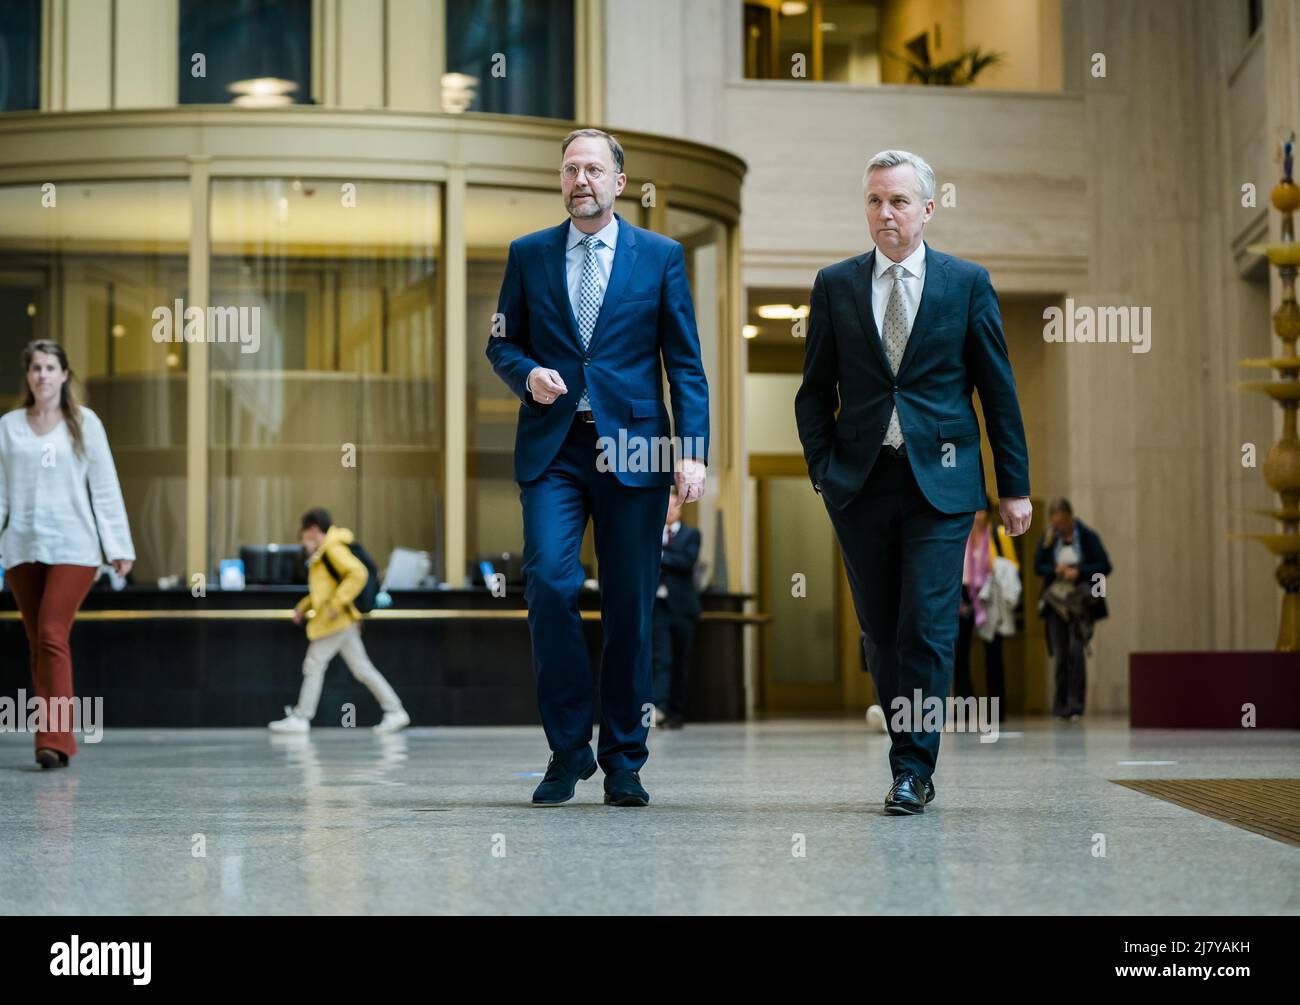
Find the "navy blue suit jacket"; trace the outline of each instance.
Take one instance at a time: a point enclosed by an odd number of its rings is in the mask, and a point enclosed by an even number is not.
[[[695,572],[701,544],[701,535],[699,529],[683,524],[666,547],[662,548],[661,571],[661,582],[667,587],[668,595],[665,601],[668,611],[673,615],[697,616],[701,611],[699,592],[695,583]]]
[[[689,445],[683,454],[707,463],[709,428],[708,392],[682,247],[676,240],[633,226],[616,214],[619,224],[613,267],[589,348],[584,352],[568,292],[565,253],[569,222],[512,241],[497,307],[504,331],[489,337],[486,353],[495,371],[522,402],[518,415],[514,459],[514,479],[522,484],[541,476],[559,451],[583,391],[587,390],[599,436],[618,441],[622,430],[626,442],[671,435],[662,393],[664,369],[670,385],[674,435]],[[527,376],[537,365],[558,371],[568,391],[550,406],[536,403],[526,386]],[[636,463],[612,469],[623,484],[642,487],[671,485],[673,470],[627,470]]]
[[[997,300],[985,267],[935,251],[927,245],[923,293],[897,376],[892,374],[874,318],[871,293],[875,250],[819,270],[812,289],[807,327],[803,380],[795,401],[796,423],[813,485],[835,509],[843,509],[860,491],[879,454],[892,410],[896,405],[908,458],[917,482],[928,501],[941,513],[956,514],[983,509],[986,497],[978,424],[970,394],[978,389],[994,460],[998,496],[1030,495],[1026,440]]]

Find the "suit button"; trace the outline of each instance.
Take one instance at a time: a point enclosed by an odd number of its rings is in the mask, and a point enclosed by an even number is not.
[[[899,391],[899,387],[895,384],[892,388],[892,392],[896,393]]]
[[[590,361],[590,359],[584,358],[583,362],[584,366],[585,366],[589,365]]]

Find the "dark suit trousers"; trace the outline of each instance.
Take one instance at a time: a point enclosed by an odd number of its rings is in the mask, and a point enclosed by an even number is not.
[[[826,505],[839,541],[861,630],[866,634],[864,650],[892,737],[890,764],[895,777],[907,767],[926,780],[935,770],[941,732],[912,729],[914,692],[920,689],[923,705],[915,713],[917,725],[924,719],[926,699],[946,700],[951,687],[965,546],[974,514],[944,515],[930,504],[918,486],[908,460],[882,450],[862,490],[842,511]],[[905,729],[895,730],[896,698],[907,698]]]
[[[689,665],[696,620],[694,616],[670,611],[666,600],[660,599],[654,603],[653,617],[655,704],[671,718],[683,717],[686,703]]]
[[[669,486],[628,487],[611,471],[598,471],[595,424],[574,422],[556,458],[539,478],[520,485],[525,538],[523,571],[540,712],[550,749],[560,754],[580,750],[591,742],[593,719],[593,679],[579,611],[579,598],[583,576],[579,553],[588,519],[592,519],[601,585],[601,619],[604,638],[600,672],[601,718],[597,760],[606,772],[623,769],[640,770],[648,756],[646,740],[653,710],[652,667],[652,610],[660,573],[662,528],[668,504]]]

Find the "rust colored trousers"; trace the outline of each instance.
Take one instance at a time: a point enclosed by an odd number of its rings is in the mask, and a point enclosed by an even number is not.
[[[23,563],[5,570],[4,574],[20,610],[29,646],[34,692],[51,708],[50,699],[71,699],[73,695],[73,678],[69,638],[76,613],[95,580],[96,567],[60,564]],[[46,731],[35,733],[35,749],[48,748],[61,752],[71,759],[79,749],[70,729],[62,732]]]

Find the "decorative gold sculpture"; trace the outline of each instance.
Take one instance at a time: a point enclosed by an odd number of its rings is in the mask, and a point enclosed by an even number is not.
[[[1271,204],[1282,214],[1281,241],[1251,246],[1249,251],[1266,255],[1270,263],[1278,268],[1282,286],[1282,301],[1273,316],[1274,331],[1283,342],[1283,352],[1278,358],[1242,360],[1241,366],[1270,368],[1277,371],[1280,379],[1245,383],[1242,387],[1268,394],[1283,410],[1282,438],[1269,449],[1263,466],[1266,482],[1280,496],[1281,504],[1278,509],[1256,511],[1282,522],[1284,532],[1233,535],[1260,541],[1273,553],[1283,558],[1275,575],[1284,592],[1276,650],[1293,652],[1300,650],[1300,438],[1297,434],[1297,407],[1300,403],[1300,362],[1295,345],[1300,335],[1300,307],[1296,299],[1295,283],[1300,260],[1300,244],[1295,238],[1294,213],[1300,206],[1300,188],[1292,178],[1295,133],[1282,142],[1283,178],[1271,191]]]

